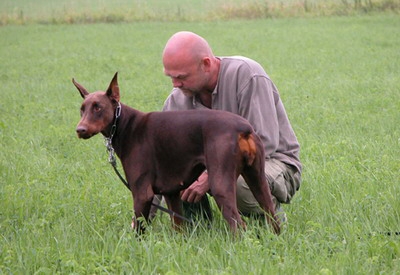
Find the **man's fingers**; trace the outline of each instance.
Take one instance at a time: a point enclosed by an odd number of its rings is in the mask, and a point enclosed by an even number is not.
[[[181,193],[181,200],[186,201],[190,203],[196,203],[200,201],[202,196],[198,194],[197,193],[196,191],[189,188],[184,190]]]
[[[189,195],[188,189],[184,189],[186,190],[181,191],[181,200],[186,201],[187,201],[187,199]]]

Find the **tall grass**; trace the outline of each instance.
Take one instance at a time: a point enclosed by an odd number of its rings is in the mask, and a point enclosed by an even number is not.
[[[400,272],[400,242],[396,232],[400,231],[399,171],[400,139],[399,93],[400,51],[400,20],[398,16],[388,14],[373,16],[260,20],[219,22],[144,22],[121,24],[4,26],[0,28],[0,96],[0,274],[249,274],[396,274]],[[304,164],[303,183],[292,204],[285,206],[289,221],[282,235],[277,238],[268,230],[250,221],[247,231],[238,239],[232,239],[223,220],[217,210],[211,229],[199,226],[182,233],[173,232],[167,215],[159,215],[141,239],[129,229],[132,212],[132,198],[110,168],[102,138],[98,137],[85,141],[77,140],[74,130],[79,118],[80,96],[71,82],[72,76],[92,91],[106,88],[113,74],[118,71],[123,102],[144,111],[160,110],[171,86],[170,81],[162,74],[161,53],[165,43],[171,34],[179,30],[193,30],[208,39],[217,55],[244,55],[258,60],[266,69],[280,90],[285,106],[302,146],[301,157]]]
[[[155,21],[196,21],[215,21],[229,19],[247,19],[266,18],[323,16],[330,15],[349,15],[371,13],[386,11],[398,13],[400,6],[400,0],[327,0],[323,1],[313,0],[288,0],[284,1],[278,0],[198,0],[116,0],[112,1],[94,0],[80,1],[58,0],[51,1],[45,0],[34,1],[24,0],[2,0],[0,4],[0,25],[37,23],[48,24],[62,23],[66,24],[85,23]]]

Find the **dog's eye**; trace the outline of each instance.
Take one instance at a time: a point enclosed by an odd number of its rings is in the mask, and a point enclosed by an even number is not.
[[[96,103],[96,104],[93,105],[93,109],[95,112],[99,112],[101,109],[100,105]]]

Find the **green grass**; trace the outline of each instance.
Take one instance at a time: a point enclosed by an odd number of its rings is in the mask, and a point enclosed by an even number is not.
[[[371,16],[284,19],[218,22],[156,22],[121,24],[4,26],[0,28],[0,78],[1,82],[0,121],[0,274],[130,274],[344,274],[396,274],[400,272],[400,236],[386,236],[380,232],[400,232],[400,160],[400,96],[400,19],[397,15],[382,14]],[[258,60],[266,69],[278,87],[302,147],[301,158],[304,164],[304,181],[292,204],[285,207],[290,222],[281,236],[273,236],[270,231],[251,224],[239,239],[234,240],[229,236],[225,223],[218,214],[211,230],[198,227],[185,233],[174,232],[166,215],[159,216],[141,240],[130,231],[132,199],[107,162],[106,150],[100,136],[87,141],[77,140],[74,130],[79,118],[80,95],[71,82],[72,76],[91,91],[106,88],[114,73],[118,70],[123,102],[144,111],[160,110],[171,86],[170,81],[162,74],[161,53],[167,39],[177,30],[193,30],[208,39],[217,55],[244,55]]]

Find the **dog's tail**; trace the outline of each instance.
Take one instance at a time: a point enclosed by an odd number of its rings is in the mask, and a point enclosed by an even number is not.
[[[257,152],[257,148],[256,144],[254,140],[254,133],[250,132],[241,132],[243,133],[239,133],[238,141],[239,149],[243,157],[244,157],[245,163],[247,166],[251,166],[253,163],[255,159]]]

